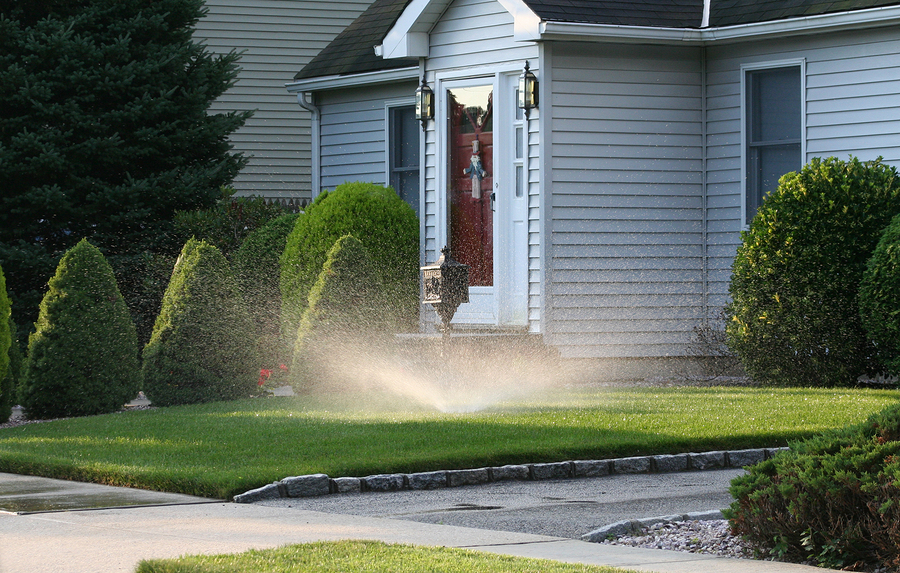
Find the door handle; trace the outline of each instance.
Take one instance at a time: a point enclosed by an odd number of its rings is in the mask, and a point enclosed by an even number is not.
[[[491,202],[491,209],[493,213],[495,210],[496,192],[492,192],[490,196]]]

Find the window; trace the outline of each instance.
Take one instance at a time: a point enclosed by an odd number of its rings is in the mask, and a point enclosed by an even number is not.
[[[399,106],[389,108],[389,183],[405,202],[411,205],[418,217],[419,215],[419,174],[420,126],[415,117],[415,106]]]
[[[777,187],[779,178],[786,173],[799,170],[802,166],[802,120],[801,87],[802,81],[801,66],[794,65],[785,67],[745,70],[745,154],[746,160],[745,223],[749,223],[762,203],[764,196]]]

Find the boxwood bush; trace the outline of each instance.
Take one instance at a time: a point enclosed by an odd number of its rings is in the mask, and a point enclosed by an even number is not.
[[[354,364],[366,365],[376,362],[388,321],[380,273],[375,268],[370,254],[361,241],[348,235],[339,239],[328,253],[323,268],[310,292],[308,304],[302,316],[296,339],[291,369],[291,380],[295,390],[301,392],[358,382]]]
[[[286,244],[281,260],[282,317],[286,334],[292,338],[296,333],[300,318],[307,305],[310,291],[321,271],[328,251],[342,235],[352,234],[361,241],[373,259],[375,270],[383,275],[386,298],[391,301],[391,309],[396,328],[410,328],[416,323],[418,312],[419,223],[413,210],[390,188],[368,183],[344,183],[331,192],[324,192],[299,216]]]
[[[894,375],[900,375],[900,215],[894,217],[884,232],[866,268],[859,294],[860,315],[864,328],[877,347],[879,355],[888,373]]]
[[[174,267],[152,335],[143,352],[143,389],[154,405],[163,406],[233,399],[248,396],[256,389],[254,374],[260,369],[253,344],[248,344],[252,324],[228,263],[217,247],[192,238],[185,245]]]
[[[289,361],[291,340],[287,341],[281,334],[281,294],[279,286],[280,268],[279,260],[284,251],[287,237],[293,229],[298,214],[283,214],[252,232],[246,237],[232,259],[237,283],[246,303],[255,328],[255,337],[261,364],[268,368]]]
[[[900,180],[895,169],[877,161],[862,162],[855,158],[845,161],[831,158],[809,162],[800,172],[783,175],[776,190],[763,203],[738,248],[729,289],[732,301],[725,309],[728,315],[727,338],[729,346],[737,353],[746,371],[759,383],[777,385],[840,386],[855,384],[860,375],[875,368],[875,350],[860,322],[857,295],[866,264],[885,226],[900,210]]]
[[[82,240],[62,257],[41,303],[35,332],[29,338],[22,395],[23,404],[27,417],[35,419],[88,415],[113,412],[137,396],[140,382],[139,353],[136,330],[114,277],[113,270],[101,252],[86,240]]]
[[[862,424],[828,432],[806,441],[791,444],[791,449],[748,469],[749,473],[733,480],[730,491],[736,500],[727,512],[734,533],[744,536],[764,554],[796,561],[809,561],[824,567],[855,570],[870,569],[875,565],[888,566],[893,570],[900,565],[900,423],[900,404],[873,416]]]

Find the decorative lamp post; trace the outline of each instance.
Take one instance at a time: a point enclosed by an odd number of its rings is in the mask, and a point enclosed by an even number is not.
[[[524,110],[525,117],[528,118],[530,110],[538,107],[538,93],[539,83],[534,73],[530,71],[528,62],[526,59],[524,70],[519,79],[518,100],[518,107]]]
[[[442,322],[442,355],[446,355],[451,331],[451,321],[459,305],[469,302],[468,289],[470,266],[455,261],[452,257],[449,247],[445,246],[441,251],[441,257],[434,263],[421,267],[424,289],[424,303],[433,304]]]
[[[421,122],[423,132],[425,131],[427,122],[434,118],[435,108],[434,97],[434,93],[426,83],[423,76],[420,86],[416,89],[415,96],[415,109],[416,119]]]

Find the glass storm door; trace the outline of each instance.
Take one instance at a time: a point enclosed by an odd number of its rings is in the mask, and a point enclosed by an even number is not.
[[[470,287],[492,287],[494,283],[494,233],[492,197],[494,165],[493,158],[493,85],[489,84],[455,88],[448,91],[449,143],[449,237],[451,249],[455,260],[470,266]]]
[[[442,124],[446,128],[441,137],[439,164],[443,173],[440,200],[446,209],[445,229],[438,232],[440,245],[449,244],[455,259],[470,266],[469,303],[459,306],[453,323],[492,326],[522,326],[526,325],[527,285],[527,245],[526,226],[522,224],[527,200],[516,184],[517,179],[524,189],[521,154],[515,143],[522,137],[522,121],[516,119],[515,88],[517,76],[498,75],[489,77],[444,81],[442,85]]]

